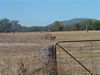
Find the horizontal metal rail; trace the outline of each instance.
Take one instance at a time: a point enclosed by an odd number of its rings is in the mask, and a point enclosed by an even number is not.
[[[100,39],[95,39],[97,40],[76,40],[64,41],[60,41],[55,44],[57,44],[67,42],[89,42],[96,41],[100,41]]]

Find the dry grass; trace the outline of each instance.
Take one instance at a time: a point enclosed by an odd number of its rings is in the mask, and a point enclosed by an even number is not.
[[[13,42],[28,43],[36,43],[41,44],[42,42],[42,44],[47,42],[47,43],[51,42],[50,43],[52,42],[42,39],[41,38],[46,34],[48,33],[46,32],[31,32],[33,33],[29,32],[27,33],[16,33],[15,35],[12,33],[8,33],[7,35],[3,33],[0,34],[0,42],[11,42],[9,43]],[[83,39],[81,40],[86,39],[99,39],[100,37],[100,31],[89,31],[88,33],[85,31],[69,31],[67,32],[50,32],[51,34],[56,36],[56,43],[57,41],[66,40],[74,40]]]
[[[42,37],[46,34],[48,33],[44,32],[34,32],[30,33],[32,32],[26,33],[18,33],[14,34],[12,33],[8,33],[7,35],[3,33],[0,33],[0,75],[18,75],[19,69],[21,65],[20,63],[23,62],[24,66],[25,64],[24,68],[27,69],[27,72],[34,72],[32,71],[38,68],[42,67],[42,54],[41,49],[51,44],[53,44],[59,41],[64,40],[71,40],[88,39],[99,39],[100,37],[100,31],[91,31],[87,33],[84,31],[80,31],[78,32],[50,32],[51,34],[56,36],[56,40],[53,41],[49,40],[42,39]],[[36,74],[39,75],[41,74]]]
[[[100,37],[100,31],[89,31],[88,33],[85,31],[70,31],[68,32],[55,32],[51,34],[58,36],[57,37],[57,41],[64,40],[77,40],[82,39],[80,40],[89,39],[99,39]]]

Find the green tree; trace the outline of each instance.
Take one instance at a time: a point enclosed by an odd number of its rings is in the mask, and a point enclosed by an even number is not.
[[[22,26],[21,26],[17,20],[12,20],[12,21],[8,19],[4,18],[2,19],[0,19],[0,32],[7,32],[5,33],[10,32],[20,31]]]
[[[99,22],[98,20],[94,22],[93,25],[93,29],[96,30],[100,30],[100,20]]]
[[[74,30],[79,31],[80,29],[80,23],[76,23],[74,26]]]
[[[60,21],[56,21],[56,23],[55,21],[52,27],[53,30],[56,31],[63,31],[64,27],[62,23]]]
[[[0,20],[0,32],[8,32],[10,29],[10,22],[9,24],[10,21],[8,19],[4,18]]]
[[[13,20],[10,22],[11,26],[11,31],[15,33],[16,31],[20,31],[21,29],[21,25],[20,25],[18,20]]]

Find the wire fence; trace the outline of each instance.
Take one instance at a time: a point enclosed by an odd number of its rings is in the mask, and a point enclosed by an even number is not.
[[[32,44],[17,44],[19,43],[11,44],[1,44],[0,47],[0,75],[100,75],[100,40],[78,40],[76,41],[62,41],[55,44],[57,45],[52,45],[46,48],[41,49],[39,46]]]
[[[9,43],[10,44],[0,45],[0,75],[44,75],[43,73],[42,64],[43,66],[42,59],[43,59],[42,56],[43,55],[41,51],[41,49],[36,46],[32,45],[23,45],[17,44],[19,45],[14,44],[16,45],[13,44],[13,45]]]
[[[100,75],[100,70],[99,72],[100,68],[100,40],[79,40],[77,41],[63,41],[59,42],[56,44],[57,58],[57,59],[58,75]]]

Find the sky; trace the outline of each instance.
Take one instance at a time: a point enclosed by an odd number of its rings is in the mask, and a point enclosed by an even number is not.
[[[7,18],[11,20],[19,20],[21,25],[26,26],[44,26],[49,24],[55,21],[62,21],[69,20],[75,18],[91,18],[100,20],[100,0],[0,0],[0,19],[5,18]]]

